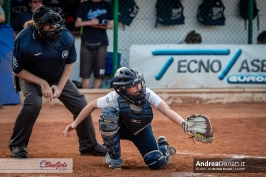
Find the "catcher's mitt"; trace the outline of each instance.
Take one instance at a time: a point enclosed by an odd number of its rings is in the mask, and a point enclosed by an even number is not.
[[[194,138],[198,141],[205,143],[211,143],[213,140],[214,139],[212,127],[210,120],[208,117],[202,114],[193,114],[189,116],[188,116],[182,124],[182,128],[184,132],[192,135],[192,138]]]

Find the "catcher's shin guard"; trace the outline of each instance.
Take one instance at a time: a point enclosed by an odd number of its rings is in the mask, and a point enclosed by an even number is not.
[[[103,140],[105,145],[107,149],[107,151],[111,159],[117,159],[121,157],[120,146],[120,137],[118,133],[115,134],[111,136],[108,136],[102,135]]]
[[[121,154],[120,147],[120,136],[118,130],[119,130],[118,123],[118,118],[119,120],[118,112],[114,109],[110,108],[106,108],[101,111],[99,123],[99,127],[102,138],[107,149],[108,154],[110,158],[110,163],[112,163],[108,166],[113,169],[121,168],[122,164]]]

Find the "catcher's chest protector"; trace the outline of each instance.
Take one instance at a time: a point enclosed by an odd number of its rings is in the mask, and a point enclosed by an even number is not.
[[[153,114],[152,109],[149,103],[148,102],[142,107],[136,106],[128,103],[128,101],[124,98],[120,96],[121,97],[118,97],[119,112],[119,116],[122,121],[123,121],[130,133],[131,133],[134,135],[138,134],[141,131],[151,123],[153,118]]]

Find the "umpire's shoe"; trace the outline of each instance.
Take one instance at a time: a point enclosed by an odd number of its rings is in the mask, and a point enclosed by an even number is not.
[[[10,148],[10,156],[14,158],[27,158],[28,156],[28,152],[26,148],[27,147],[21,146],[14,146]]]
[[[85,156],[105,156],[107,152],[106,147],[101,144],[97,142],[96,146],[95,144],[94,146],[91,150],[87,150],[83,151],[80,152],[80,155]]]
[[[176,153],[176,149],[174,147],[170,146],[169,145],[167,141],[165,136],[159,136],[157,141],[159,145],[167,145],[167,151],[170,155],[171,156],[175,155]]]

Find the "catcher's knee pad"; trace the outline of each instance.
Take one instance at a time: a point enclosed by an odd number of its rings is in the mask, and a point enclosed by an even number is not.
[[[144,161],[148,166],[151,169],[159,169],[165,166],[167,163],[166,157],[158,150],[153,150],[155,151],[152,151],[148,153],[144,156]]]
[[[99,125],[99,129],[101,134],[108,153],[111,159],[117,159],[121,156],[120,149],[120,136],[118,131],[119,129],[118,122],[119,118],[119,114],[118,113],[115,109],[111,108],[106,108],[101,111],[100,116]]]
[[[114,134],[118,131],[119,127],[118,125],[119,115],[118,111],[112,108],[105,108],[103,109],[102,110],[100,114],[99,125],[99,127],[100,133],[105,136],[110,136]]]

